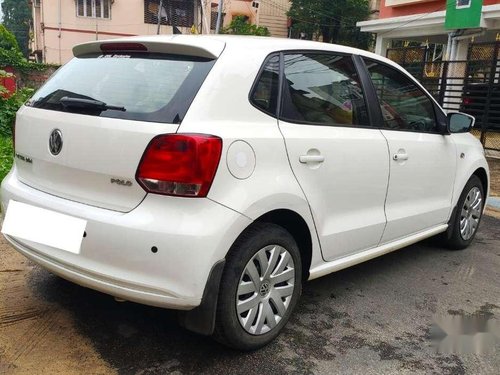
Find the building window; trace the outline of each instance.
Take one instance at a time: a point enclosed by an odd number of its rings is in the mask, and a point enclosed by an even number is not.
[[[471,6],[471,0],[456,0],[456,7],[457,9],[468,8]]]
[[[109,19],[111,12],[111,0],[77,0],[76,5],[77,3],[77,16],[83,17],[100,18]]]
[[[217,10],[212,10],[211,13],[211,19],[210,28],[211,30],[215,30],[218,16],[218,14]],[[224,24],[225,13],[222,13],[221,21],[220,23],[220,27],[222,28]]]
[[[165,25],[181,27],[192,27],[195,23],[195,13],[196,5],[195,0],[145,0],[144,23],[157,24],[159,16],[161,20],[161,25]],[[162,6],[160,10],[160,2]]]

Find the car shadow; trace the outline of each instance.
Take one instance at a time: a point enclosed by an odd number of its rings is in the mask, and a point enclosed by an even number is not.
[[[260,369],[268,373],[288,373],[291,367],[286,358],[269,361],[286,347],[285,343],[296,340],[297,330],[286,328],[278,340],[258,351],[251,353],[243,353],[228,349],[210,338],[191,333],[178,325],[176,312],[128,302],[118,303],[110,296],[73,284],[51,274],[37,266],[30,275],[29,284],[34,294],[46,301],[55,304],[71,314],[78,332],[88,338],[103,359],[122,373],[135,373],[140,370],[145,374],[163,373],[178,370],[184,373],[199,373],[212,372],[241,373]],[[347,316],[337,306],[362,296],[365,289],[385,287],[377,284],[381,278],[396,280],[412,267],[424,267],[440,262],[446,265],[468,256],[461,252],[452,252],[442,248],[437,240],[433,238],[392,253],[318,279],[305,283],[302,296],[297,309],[290,322],[292,326],[300,321],[303,315],[311,312],[311,305],[315,309],[324,309],[331,320]],[[302,366],[307,367],[307,356],[328,356],[319,338],[323,329],[330,329],[312,324],[308,329],[317,331],[297,344],[304,352],[303,364],[292,364],[297,372]],[[438,277],[443,270],[430,270],[429,277]],[[482,235],[478,232],[478,241],[482,241]]]

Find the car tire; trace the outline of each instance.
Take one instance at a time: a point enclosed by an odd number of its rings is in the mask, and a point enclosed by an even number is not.
[[[474,174],[468,181],[463,190],[458,201],[455,214],[450,223],[451,227],[447,233],[448,234],[445,240],[447,247],[453,250],[461,250],[467,248],[473,240],[477,232],[482,216],[485,200],[483,187],[480,179]]]
[[[300,251],[293,237],[283,228],[277,225],[269,223],[256,223],[239,237],[232,247],[228,254],[220,286],[215,329],[213,337],[222,344],[235,349],[246,351],[255,350],[264,346],[276,338],[289,319],[301,294],[302,278],[302,268]]]

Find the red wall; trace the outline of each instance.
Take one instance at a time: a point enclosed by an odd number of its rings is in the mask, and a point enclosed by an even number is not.
[[[6,98],[10,97],[16,90],[16,81],[15,76],[11,76],[13,77],[5,78],[0,78],[0,84],[6,88],[8,92],[1,95],[5,98]],[[2,69],[8,73],[14,73],[13,69],[9,67],[7,67]]]
[[[380,9],[379,18],[385,18],[403,16],[417,14],[428,13],[436,11],[440,11],[445,10],[446,0],[436,0],[422,3],[396,7],[385,7],[385,0],[381,0],[381,5]],[[500,0],[483,0],[483,5],[500,4]]]

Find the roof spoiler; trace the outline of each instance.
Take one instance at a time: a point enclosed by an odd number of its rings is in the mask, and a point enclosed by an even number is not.
[[[135,52],[139,51],[157,53],[164,53],[191,56],[212,59],[217,59],[225,48],[225,42],[218,40],[208,39],[200,36],[171,35],[173,36],[154,36],[136,37],[107,40],[95,41],[78,45],[73,48],[73,53],[76,58],[86,54],[95,53],[110,52],[111,50],[123,52]],[[108,47],[112,44],[112,49]],[[119,48],[123,45],[123,49]]]

